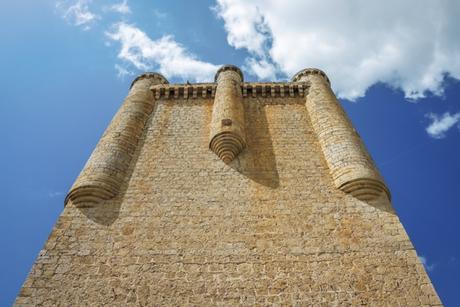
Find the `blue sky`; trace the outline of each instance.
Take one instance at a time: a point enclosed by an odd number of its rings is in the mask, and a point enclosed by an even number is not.
[[[460,252],[459,219],[460,127],[460,3],[453,1],[386,1],[379,4],[367,1],[242,1],[237,0],[201,1],[164,1],[17,0],[0,2],[0,129],[3,142],[0,154],[0,187],[2,196],[0,220],[0,305],[10,305],[63,208],[63,199],[128,90],[131,79],[145,70],[161,71],[172,82],[211,80],[218,66],[227,62],[242,67],[247,80],[286,80],[303,67],[318,67],[327,72],[334,88],[390,187],[394,205],[443,302],[448,306],[460,306]]]

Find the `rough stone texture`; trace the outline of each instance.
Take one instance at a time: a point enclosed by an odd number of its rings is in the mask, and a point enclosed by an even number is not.
[[[17,305],[79,306],[174,305],[218,306],[253,305],[339,306],[435,306],[441,304],[398,218],[390,206],[379,206],[361,201],[336,188],[306,107],[304,97],[272,97],[257,94],[243,98],[247,147],[230,163],[226,164],[209,149],[210,125],[214,98],[160,98],[156,101],[120,188],[115,197],[92,206],[77,206],[69,201],[32,269],[16,301]]]
[[[126,176],[126,172],[130,164],[140,136],[143,132],[145,123],[152,111],[154,106],[153,95],[150,89],[151,85],[168,83],[164,77],[158,74],[152,73],[141,75],[133,81],[129,94],[121,107],[104,133],[88,161],[67,196],[65,202],[66,203],[70,200],[77,205],[82,204],[86,205],[95,203],[112,198],[118,193],[121,185]]]
[[[324,72],[316,69],[304,69],[294,76],[293,81],[301,81],[308,82],[310,86],[306,101],[306,107],[312,122],[312,126],[316,134],[336,187],[363,201],[371,201],[385,205],[389,205],[390,194],[381,176],[375,166],[362,141],[330,88],[330,82]]]
[[[211,122],[210,144],[209,147],[214,152],[226,163],[233,161],[238,154],[243,150],[246,144],[244,112],[244,107],[242,101],[242,89],[241,84],[243,80],[241,71],[235,66],[228,65],[223,67],[217,72],[216,77],[217,87],[213,107]]]

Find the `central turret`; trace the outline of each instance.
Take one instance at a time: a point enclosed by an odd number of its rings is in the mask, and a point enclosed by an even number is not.
[[[210,141],[210,149],[220,157],[226,163],[230,163],[243,150],[246,145],[246,137],[244,128],[245,124],[244,119],[244,111],[241,85],[243,81],[243,75],[241,71],[238,67],[231,65],[225,65],[218,70],[215,77],[215,81],[217,85],[212,115]]]

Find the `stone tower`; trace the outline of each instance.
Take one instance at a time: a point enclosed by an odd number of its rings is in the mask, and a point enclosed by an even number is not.
[[[241,71],[235,66],[228,65],[218,69],[214,83],[171,84],[159,73],[146,73],[135,79],[127,97],[107,129],[67,196],[64,210],[17,297],[16,304],[76,306],[175,305],[260,305],[335,306],[339,305],[404,306],[437,306],[441,303],[409,239],[391,205],[389,191],[357,133],[331,90],[328,77],[318,69],[302,69],[290,82],[257,83],[245,82]]]

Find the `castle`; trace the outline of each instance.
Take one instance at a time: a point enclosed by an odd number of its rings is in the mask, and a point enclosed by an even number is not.
[[[66,197],[64,210],[36,261],[16,300],[17,305],[87,306],[214,305],[381,306],[437,306],[441,303],[403,227],[391,206],[389,191],[356,131],[331,90],[328,77],[319,69],[305,69],[296,74],[290,82],[246,83],[242,73],[236,66],[227,65],[218,69],[214,83],[171,84],[159,73],[146,73],[134,79],[129,93]]]

